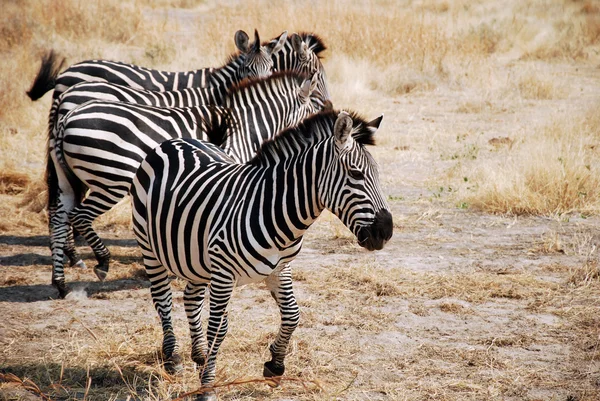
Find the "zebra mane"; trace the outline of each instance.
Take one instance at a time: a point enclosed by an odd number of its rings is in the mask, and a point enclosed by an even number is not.
[[[219,67],[213,68],[214,71],[219,70],[220,70],[229,66],[234,63],[238,63],[243,55],[240,51],[236,51],[227,56],[226,61],[221,65]]]
[[[315,54],[320,58],[320,54],[327,49],[326,45],[324,43],[323,39],[318,35],[314,33],[306,32],[301,32],[297,34],[302,38],[302,39]],[[289,36],[288,39],[289,41]]]
[[[270,76],[265,78],[251,77],[246,78],[240,82],[229,87],[224,95],[224,97],[220,103],[222,104],[225,98],[232,98],[237,94],[245,91],[249,88],[257,88],[264,89],[271,86],[279,81],[294,81],[300,86],[309,77],[305,74],[292,71],[277,71]]]
[[[332,136],[334,124],[340,111],[338,110],[325,110],[308,117],[296,126],[282,131],[272,139],[264,142],[258,150],[256,156],[247,163],[255,165],[259,165],[266,159],[276,159],[285,152],[289,151],[290,146],[286,146],[291,142],[298,142],[306,145],[310,145],[325,138],[321,138],[323,132],[327,132]],[[351,133],[354,140],[361,145],[375,145],[374,130],[369,128],[367,121],[356,112],[348,110],[344,110],[349,114],[353,121],[353,127]]]

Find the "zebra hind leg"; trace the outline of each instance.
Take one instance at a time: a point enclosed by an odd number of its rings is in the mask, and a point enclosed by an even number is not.
[[[207,285],[206,283],[196,284],[188,283],[184,292],[184,300],[185,308],[188,319],[190,330],[192,347],[191,354],[191,358],[197,365],[201,378],[207,366],[207,358],[208,348],[201,321],[201,317]],[[196,401],[213,401],[217,399],[214,390],[208,388],[196,397]]]
[[[75,267],[83,269],[86,269],[87,267],[81,258],[81,257],[77,252],[75,246],[74,235],[74,231],[71,225],[66,241],[64,252],[68,259],[71,267]]]
[[[48,191],[49,195],[48,202],[48,217],[49,223],[50,245],[52,257],[52,285],[58,290],[60,298],[65,298],[70,291],[65,282],[64,267],[64,258],[65,244],[68,240],[70,229],[68,214],[74,207],[76,198],[73,187],[65,175],[63,170],[54,168],[56,163],[54,153],[51,152],[48,162]]]
[[[273,274],[266,279],[267,286],[280,309],[281,319],[280,329],[276,338],[269,348],[272,359],[264,363],[263,377],[274,379],[268,383],[274,387],[279,385],[279,382],[285,371],[284,361],[290,339],[299,322],[299,309],[293,292],[291,270],[290,265],[286,264],[280,272]]]
[[[172,373],[178,373],[183,369],[182,360],[179,353],[179,349],[174,332],[171,312],[172,310],[172,293],[167,270],[155,258],[148,255],[143,251],[144,263],[145,268],[151,283],[151,293],[154,305],[161,322],[163,333],[162,354],[164,367],[167,372]]]
[[[57,209],[50,220],[49,225],[51,248],[53,269],[52,272],[52,285],[59,291],[59,298],[65,298],[70,291],[65,282],[64,267],[64,246],[68,233],[69,226],[68,224],[66,211],[62,210],[62,205]]]
[[[201,373],[201,384],[204,392],[196,397],[196,401],[217,401],[216,393],[212,388],[215,379],[216,367],[216,359],[220,346],[226,335],[228,328],[228,316],[227,309],[234,287],[234,280],[224,282],[212,279],[210,286],[210,312],[207,330],[208,353],[205,366]]]
[[[201,322],[201,314],[203,307],[207,283],[196,284],[188,283],[184,291],[184,301],[185,309],[188,320],[190,330],[192,350],[191,351],[191,357],[201,371],[205,368],[206,362],[206,357],[208,349]]]
[[[92,192],[69,214],[69,218],[73,226],[85,239],[88,244],[92,249],[98,262],[94,269],[97,276],[101,281],[105,280],[109,270],[110,256],[110,252],[103,243],[99,236],[92,228],[92,223],[96,218],[112,208],[117,202],[105,199],[100,200],[100,195]]]

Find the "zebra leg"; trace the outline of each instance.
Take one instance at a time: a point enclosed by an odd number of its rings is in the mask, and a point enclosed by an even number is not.
[[[92,227],[92,223],[96,218],[112,208],[117,203],[111,199],[108,203],[105,197],[101,200],[99,194],[92,192],[69,214],[69,218],[74,227],[85,239],[88,244],[92,249],[99,264],[94,267],[94,271],[100,280],[104,281],[108,273],[110,258],[110,253],[97,234]]]
[[[211,401],[216,400],[216,393],[211,388],[215,379],[215,373],[216,359],[219,348],[226,335],[228,328],[228,314],[227,309],[232,293],[234,286],[234,282],[230,281],[224,282],[213,280],[210,285],[210,312],[207,330],[208,353],[206,362],[204,368],[201,372],[201,385],[206,391],[197,397],[196,401]]]
[[[144,264],[147,273],[151,284],[151,293],[154,305],[161,321],[163,336],[162,352],[165,369],[170,373],[176,373],[182,370],[182,363],[176,339],[174,333],[171,313],[172,309],[172,293],[167,270],[160,263],[157,259],[143,252]]]
[[[64,266],[64,253],[65,243],[69,235],[70,227],[68,217],[69,211],[73,209],[75,202],[75,197],[72,186],[60,168],[57,172],[57,181],[55,190],[49,192],[55,193],[55,199],[49,199],[49,208],[48,212],[49,222],[50,244],[53,268],[52,273],[52,285],[58,290],[60,298],[64,298],[69,292],[69,288],[65,285]]]
[[[279,273],[275,273],[266,278],[266,282],[267,286],[276,302],[280,310],[281,318],[281,325],[277,336],[274,342],[269,347],[271,353],[272,359],[264,364],[263,376],[275,378],[273,385],[277,387],[278,381],[276,378],[283,376],[285,370],[284,361],[291,336],[298,324],[299,320],[299,309],[293,291],[291,269],[287,263]]]
[[[196,284],[188,283],[184,291],[184,303],[189,325],[192,345],[191,358],[198,366],[200,370],[204,369],[206,361],[207,349],[208,349],[201,322],[201,316],[207,283]]]
[[[74,233],[73,228],[71,225],[66,240],[64,252],[69,260],[71,267],[77,267],[82,269],[86,269],[87,267],[77,252],[75,248]]]

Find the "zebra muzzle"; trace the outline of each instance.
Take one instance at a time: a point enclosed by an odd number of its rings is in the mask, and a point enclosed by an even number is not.
[[[370,251],[377,250],[381,250],[387,241],[392,237],[393,231],[393,221],[391,213],[387,209],[382,209],[376,213],[375,218],[371,224],[367,226],[363,226],[359,228],[357,235],[359,245]]]

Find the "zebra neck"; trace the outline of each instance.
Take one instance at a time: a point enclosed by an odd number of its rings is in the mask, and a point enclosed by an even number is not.
[[[273,240],[281,246],[290,246],[296,243],[319,216],[325,207],[321,199],[318,183],[322,181],[321,177],[325,172],[318,160],[323,151],[310,149],[297,155],[289,154],[284,156],[276,162],[264,168],[260,186],[263,192],[263,196],[260,216],[263,226],[277,228],[269,231],[275,233]]]
[[[227,106],[236,117],[236,122],[230,132],[223,148],[237,161],[243,163],[247,162],[257,153],[264,142],[271,140],[280,132],[292,125],[296,124],[302,117],[298,100],[291,91],[284,93],[274,90],[259,97],[257,102],[248,103],[248,97],[243,93],[238,93],[235,98],[227,102]],[[269,99],[264,98],[268,93]]]
[[[243,78],[240,74],[240,70],[242,69],[244,61],[243,56],[238,56],[230,59],[226,64],[219,68],[213,70],[210,76],[208,85],[216,90],[216,100],[219,101],[224,97],[226,92],[229,87],[240,82]]]

